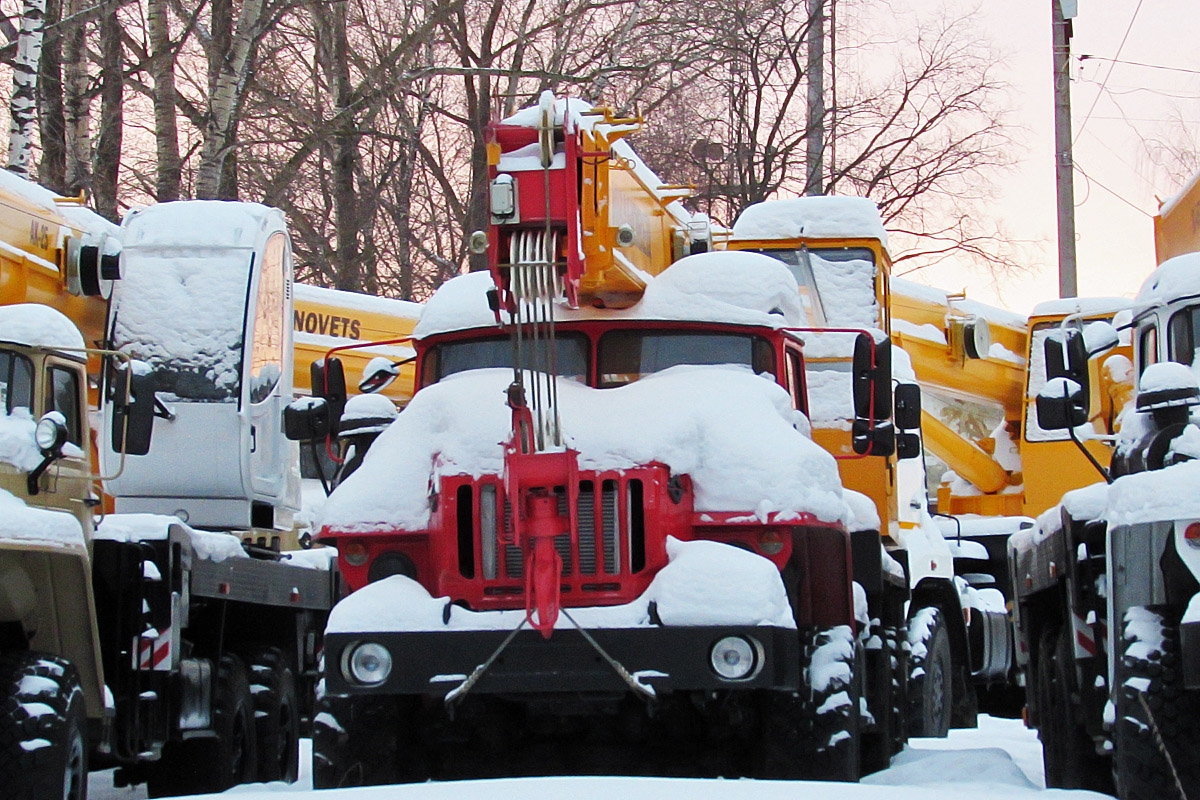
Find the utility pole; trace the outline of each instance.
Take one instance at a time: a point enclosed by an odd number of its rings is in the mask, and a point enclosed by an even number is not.
[[[1060,297],[1077,297],[1076,242],[1074,206],[1072,140],[1070,105],[1070,40],[1072,32],[1071,20],[1076,14],[1076,0],[1051,0],[1053,40],[1055,163],[1057,208],[1057,227]]]
[[[824,118],[825,113],[824,96],[824,50],[825,28],[824,0],[808,0],[807,5],[809,26],[807,36],[807,120],[806,143],[806,175],[805,196],[820,195],[824,193],[823,178]]]

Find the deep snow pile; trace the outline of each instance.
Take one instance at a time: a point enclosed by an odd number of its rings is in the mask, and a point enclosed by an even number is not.
[[[795,428],[789,395],[771,380],[741,367],[675,367],[618,388],[597,390],[561,378],[558,383],[559,412],[568,447],[579,452],[579,468],[586,470],[622,470],[658,461],[676,473],[690,475],[696,488],[696,511],[746,511],[785,520],[807,512],[827,521],[843,521],[849,517],[834,459]],[[418,530],[428,528],[431,513],[429,493],[441,476],[501,474],[505,441],[511,434],[511,412],[504,400],[513,372],[495,368],[459,373],[422,390],[369,450],[362,466],[331,494],[321,514],[319,526],[341,531]]]
[[[1168,302],[1185,295],[1200,292],[1200,253],[1190,253],[1169,259],[1161,264],[1144,282],[1134,302],[1135,310],[1139,312],[1150,307]]]
[[[662,625],[769,625],[790,628],[796,627],[779,571],[768,559],[738,548],[711,541],[680,541],[670,537],[667,542],[668,565],[657,573],[647,590],[632,602],[618,606],[574,608],[569,613],[583,628],[624,628],[653,626],[648,604],[654,602]],[[444,616],[449,598],[433,598],[422,585],[404,576],[395,576],[372,583],[343,599],[330,614],[327,633],[469,630],[510,630],[518,626],[526,614],[525,610],[475,612],[450,604],[448,621]],[[555,624],[558,629],[573,628],[573,624],[562,615]]]
[[[26,506],[25,502],[0,488],[0,542],[76,549],[81,551],[85,549],[84,532],[78,519],[69,513]]]
[[[736,239],[767,240],[810,238],[875,238],[887,245],[887,233],[883,226],[877,205],[866,197],[825,197],[790,198],[753,204],[744,210],[734,224],[733,232]]]

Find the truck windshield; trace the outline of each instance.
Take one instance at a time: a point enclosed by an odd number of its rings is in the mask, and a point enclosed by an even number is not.
[[[14,408],[24,408],[32,414],[32,399],[33,371],[32,362],[24,356],[8,350],[0,350],[0,412],[11,414]]]
[[[753,335],[712,332],[632,331],[616,331],[605,334],[600,340],[598,356],[599,388],[608,388],[633,382],[646,375],[681,365],[745,365],[757,373],[774,371],[774,353],[766,340]]]
[[[513,367],[514,346],[512,340],[506,336],[448,342],[433,346],[427,351],[424,361],[422,385],[430,385],[449,375],[473,369]],[[588,374],[588,358],[589,344],[586,336],[559,331],[556,337],[557,342],[555,364],[559,376],[580,382],[585,382]],[[537,361],[548,363],[543,342]],[[522,345],[532,353],[533,344],[527,341]]]
[[[169,258],[154,250],[148,255],[131,248],[125,255],[127,269],[117,291],[110,317],[115,347],[150,366],[156,391],[166,400],[238,403],[241,383],[248,286],[253,255],[247,251],[219,251],[196,254],[170,254]]]
[[[1168,326],[1168,349],[1170,360],[1184,365],[1191,366],[1197,362],[1197,349],[1200,345],[1200,306],[1193,306],[1176,312],[1171,316]],[[1147,363],[1143,358],[1143,367]]]

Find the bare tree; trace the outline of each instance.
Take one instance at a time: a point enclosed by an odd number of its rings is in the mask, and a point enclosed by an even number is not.
[[[30,163],[35,125],[37,80],[42,49],[46,6],[46,0],[24,0],[22,12],[17,54],[13,66],[13,89],[10,101],[10,133],[8,147],[7,169],[23,177],[28,177],[30,173]]]

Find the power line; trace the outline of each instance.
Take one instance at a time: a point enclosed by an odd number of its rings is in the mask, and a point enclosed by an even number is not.
[[[1090,182],[1088,183],[1093,183],[1103,189],[1117,199],[1139,213],[1149,218],[1154,216],[1140,207],[1117,192],[1086,173],[1076,160],[1073,167]]]
[[[1115,66],[1115,62],[1119,57],[1126,43],[1134,23],[1143,4],[1144,0],[1139,0],[1138,4],[1130,20],[1114,58],[1114,64],[1111,65],[1101,85],[1100,90],[1094,98],[1092,103],[1072,142],[1074,144],[1089,120],[1106,86]]]
[[[1132,61],[1083,54],[1077,57],[1081,63],[1086,60],[1093,60],[1109,62],[1115,64],[1121,64],[1168,71],[1179,72],[1189,74],[1200,75],[1200,70],[1182,68]]]

